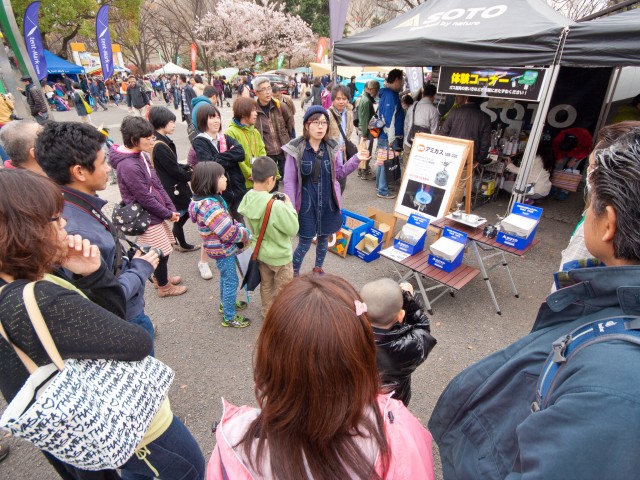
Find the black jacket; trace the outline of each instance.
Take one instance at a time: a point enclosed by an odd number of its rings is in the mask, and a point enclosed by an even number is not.
[[[228,181],[227,189],[221,195],[229,205],[240,202],[246,193],[245,179],[239,166],[239,163],[244,161],[245,157],[243,148],[234,138],[225,135],[227,146],[227,152],[220,153],[210,140],[201,133],[193,140],[192,145],[195,151],[198,162],[207,161],[214,161],[220,164],[225,170]]]
[[[165,190],[171,199],[177,210],[187,210],[190,202],[192,193],[188,183],[191,179],[191,170],[188,166],[179,164],[177,158],[177,152],[174,142],[168,137],[163,135],[156,131],[155,134],[157,140],[152,151],[152,158],[155,170]],[[177,195],[173,192],[179,191]]]
[[[193,89],[189,84],[184,84],[186,85],[182,87],[181,94],[180,104],[181,106],[182,120],[189,122],[191,117],[191,111],[187,112],[184,111],[184,102],[182,97],[186,98],[187,105],[190,107],[192,103],[192,101],[197,95]]]
[[[481,110],[479,106],[473,103],[466,103],[448,115],[440,130],[440,135],[474,141],[474,162],[482,163],[486,163],[488,151],[489,151],[491,138],[491,124],[490,117]]]
[[[373,328],[375,341],[377,348],[377,364],[381,377],[381,383],[383,388],[394,391],[393,398],[400,400],[406,405],[410,403],[411,393],[411,375],[419,365],[423,363],[437,342],[435,338],[430,334],[430,324],[428,318],[423,314],[417,301],[409,294],[405,292],[404,296],[403,307],[406,313],[404,324],[397,323],[389,329]]]
[[[135,86],[129,86],[127,90],[127,103],[128,107],[132,107],[137,109],[141,109],[146,105],[150,105],[149,99],[143,88],[137,82]]]

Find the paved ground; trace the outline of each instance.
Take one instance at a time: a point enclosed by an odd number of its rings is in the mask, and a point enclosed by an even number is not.
[[[170,394],[173,410],[193,432],[208,460],[214,444],[214,436],[211,431],[212,422],[221,416],[220,396],[235,404],[255,404],[252,379],[252,359],[253,347],[262,323],[259,294],[253,294],[247,314],[253,321],[251,328],[236,330],[220,327],[217,310],[219,286],[213,262],[214,280],[203,281],[197,271],[198,253],[174,253],[169,263],[170,273],[182,275],[189,291],[181,297],[158,299],[152,287],[147,288],[147,312],[160,328],[156,342],[156,356],[175,370],[176,378]],[[432,320],[432,332],[439,341],[430,357],[414,374],[411,410],[425,425],[439,395],[453,376],[472,363],[505,346],[529,331],[539,306],[549,292],[552,272],[556,269],[560,255],[580,214],[581,205],[579,195],[573,194],[567,202],[558,203],[551,200],[544,203],[545,214],[536,235],[542,242],[523,258],[509,257],[513,275],[521,297],[514,298],[506,276],[500,268],[491,272],[491,278],[503,315],[496,315],[484,282],[478,277],[453,298],[447,295],[436,303]],[[13,454],[0,465],[0,479],[23,480],[56,478],[54,472],[36,449],[21,441],[10,439]],[[367,265],[351,255],[344,259],[328,253],[325,270],[343,276],[357,288],[374,279],[395,275],[390,261],[382,258]],[[376,198],[373,182],[361,181],[354,174],[349,180],[343,207],[365,215],[368,205],[392,212],[393,202]],[[92,114],[94,123],[112,126],[112,138],[120,141],[118,127],[127,110],[111,108],[107,111]],[[478,209],[478,213],[491,219],[507,210],[508,197],[504,194],[496,201]],[[188,144],[185,125],[179,122],[175,138],[180,159],[186,159]],[[189,223],[186,228],[188,241],[198,242],[196,229]],[[55,114],[58,121],[77,119],[74,111]],[[112,186],[102,195],[112,201],[118,199],[117,187]],[[229,124],[232,109],[223,108],[223,127]],[[437,464],[437,477],[441,478],[437,449],[433,449]],[[302,270],[311,270],[312,260],[307,259]],[[301,125],[301,114],[298,114],[298,133]],[[0,410],[6,405],[0,399]]]

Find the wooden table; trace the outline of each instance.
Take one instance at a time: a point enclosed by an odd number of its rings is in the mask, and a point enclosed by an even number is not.
[[[431,223],[430,226],[441,230],[447,226],[467,234],[482,274],[497,312],[500,316],[502,314],[491,284],[488,273],[495,268],[502,266],[506,272],[510,281],[515,297],[520,298],[508,264],[505,253],[521,257],[533,247],[539,243],[539,239],[534,239],[532,243],[523,250],[519,250],[496,241],[496,238],[489,238],[483,235],[483,227],[474,228],[447,218],[443,218]],[[485,261],[494,257],[498,257],[499,261],[487,267]],[[492,253],[482,256],[480,250]]]
[[[394,267],[400,278],[399,282],[403,282],[413,276],[416,280],[417,285],[424,300],[425,306],[429,314],[433,314],[432,304],[445,294],[448,293],[452,296],[480,273],[480,270],[476,269],[464,264],[461,265],[450,273],[428,264],[429,251],[425,250],[409,257],[399,262],[391,258]],[[442,292],[430,301],[426,293],[440,288],[444,288]],[[425,288],[422,278],[428,278],[437,282],[437,285]],[[408,272],[403,275],[395,265],[396,263],[407,268]]]

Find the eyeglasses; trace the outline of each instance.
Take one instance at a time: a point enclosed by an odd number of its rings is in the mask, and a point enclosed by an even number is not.
[[[309,123],[319,128],[323,128],[328,126],[328,122],[324,121],[315,120],[310,122]]]

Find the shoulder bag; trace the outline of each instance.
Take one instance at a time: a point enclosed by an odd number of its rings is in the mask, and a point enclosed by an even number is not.
[[[272,207],[275,199],[271,197],[266,207],[265,214],[257,241],[249,262],[241,287],[242,288],[246,287],[249,291],[254,291],[256,287],[260,284],[261,280],[257,258],[259,253],[260,248],[268,223]]]
[[[412,125],[408,134],[407,139],[407,144],[412,145],[414,137],[418,133],[426,133],[430,135],[431,131],[429,127],[416,125],[415,121],[415,117],[418,104],[418,102],[416,102],[413,107],[412,118]]]
[[[341,124],[341,120],[331,108],[332,115],[336,121],[341,135],[344,141],[345,147],[346,158],[344,160],[345,162],[351,158],[358,153],[358,149],[356,145],[352,141],[348,139],[343,129]]]
[[[174,377],[173,370],[151,356],[136,362],[109,360],[96,360],[62,359],[53,341],[37,303],[34,292],[35,281],[24,286],[23,300],[32,325],[52,362],[40,368],[11,341],[0,322],[0,334],[12,347],[31,375],[0,418],[0,427],[46,451],[62,461],[78,468],[92,471],[118,468],[129,460],[150,426],[165,399]]]

